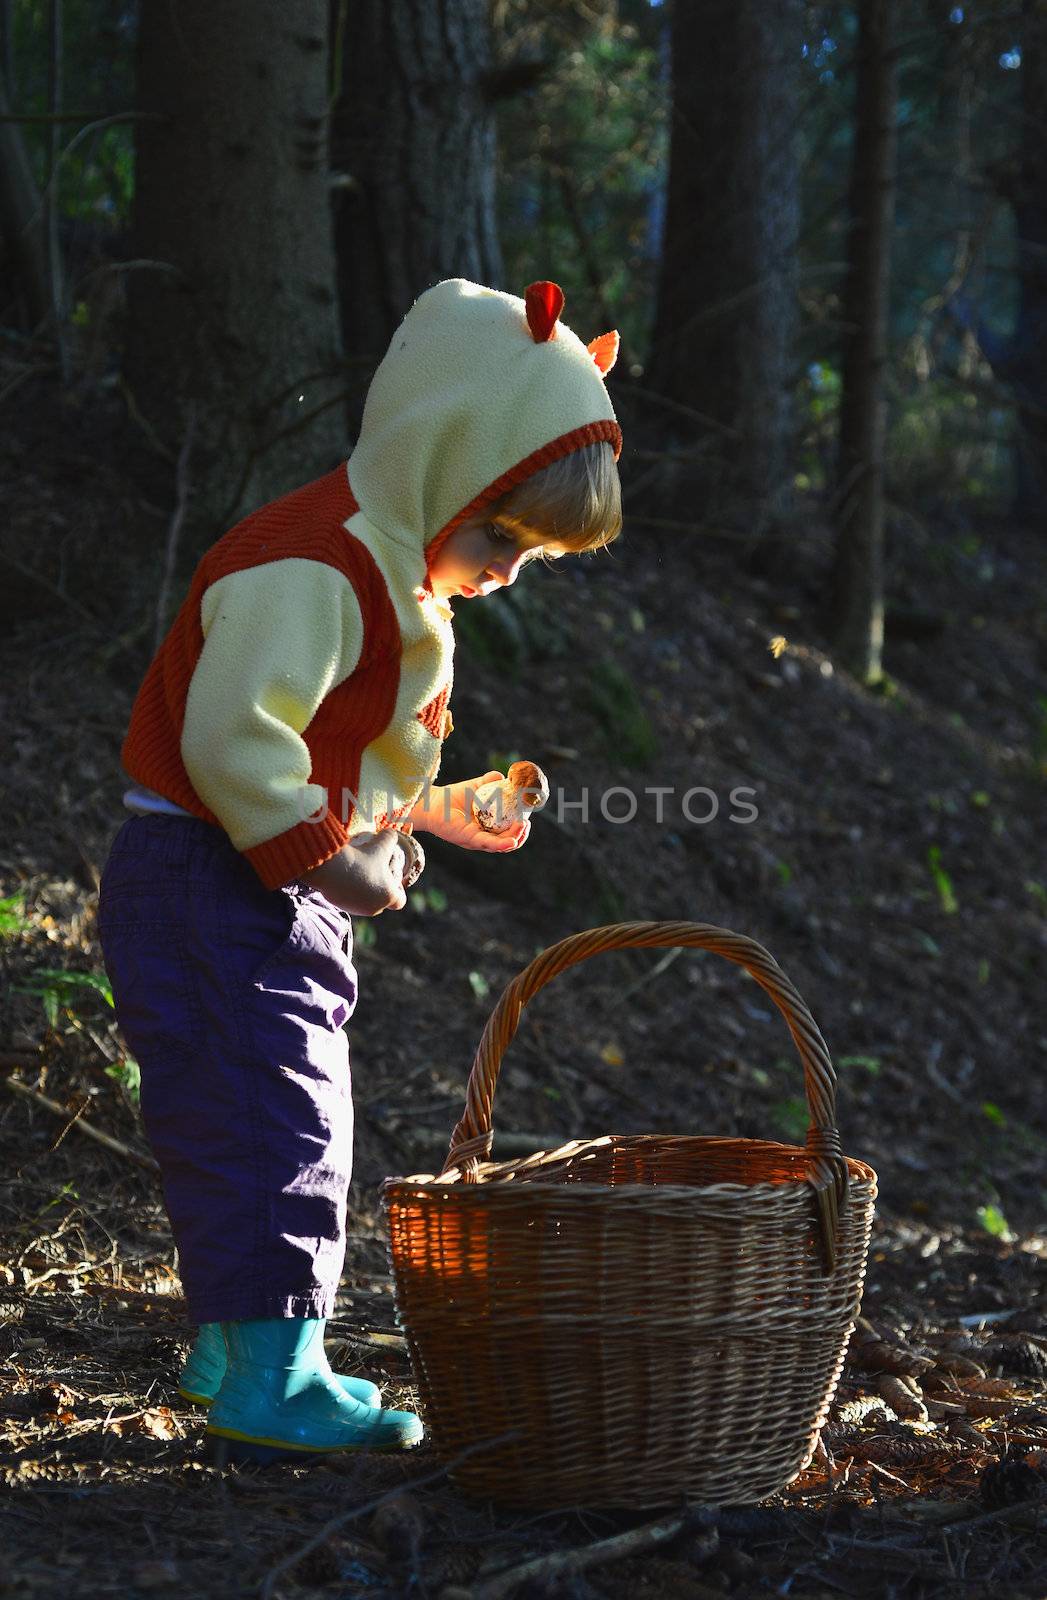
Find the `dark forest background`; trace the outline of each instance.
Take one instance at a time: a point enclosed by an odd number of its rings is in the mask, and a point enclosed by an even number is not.
[[[609,553],[544,569],[459,617],[450,780],[534,758],[557,794],[519,855],[492,863],[436,842],[406,911],[355,928],[363,999],[351,1026],[358,1127],[339,1356],[409,1404],[410,1376],[395,1321],[376,1186],[385,1174],[439,1169],[479,1035],[498,992],[540,949],[583,927],[635,918],[701,920],[751,935],[772,951],[811,1005],[839,1068],[843,1149],[875,1166],[881,1186],[860,1326],[816,1460],[781,1496],[663,1554],[577,1574],[553,1591],[574,1596],[768,1594],[1042,1599],[1046,1583],[1042,1499],[1047,1459],[1047,851],[1047,4],[1042,0],[294,0],[0,0],[0,1151],[0,1479],[13,1594],[437,1595],[494,1567],[613,1531],[606,1518],[515,1519],[468,1506],[439,1480],[386,1526],[366,1508],[432,1459],[226,1481],[199,1463],[200,1424],[173,1395],[189,1334],[160,1193],[139,1120],[137,1068],[116,1027],[94,927],[99,872],[122,815],[119,752],[133,695],[201,551],[246,510],[325,471],[349,453],[369,375],[411,299],[438,278],[460,274],[520,293],[536,278],[563,284],[568,322],[586,339],[617,326],[623,349],[609,383],[624,430],[625,534]],[[802,1142],[811,1118],[781,1019],[736,969],[679,949],[605,956],[549,987],[530,1007],[498,1086],[496,1158],[610,1130],[711,1133]],[[755,796],[758,820],[739,826],[732,795]]]
[[[1007,509],[1032,533],[1043,531],[1047,394],[1047,134],[1042,123],[1046,18],[1039,3],[802,4],[802,0],[542,3],[525,0],[394,0],[383,6],[160,5],[138,9],[109,0],[5,0],[2,13],[3,404],[47,372],[59,373],[71,410],[117,395],[144,439],[184,468],[180,480],[200,537],[345,452],[369,377],[406,305],[433,280],[457,274],[515,289],[555,271],[579,328],[620,327],[624,354],[612,384],[630,429],[630,524],[637,531],[685,503],[693,553],[703,538],[738,540],[746,559],[772,570],[785,528],[818,516],[836,529],[836,570],[825,596],[842,656],[870,682],[882,669],[883,521],[888,510],[901,546],[933,517],[948,528],[940,559],[991,560],[973,523]]]

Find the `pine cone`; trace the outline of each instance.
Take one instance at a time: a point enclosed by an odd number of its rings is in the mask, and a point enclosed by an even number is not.
[[[987,1507],[998,1508],[1036,1499],[1047,1487],[1047,1479],[1026,1461],[1027,1447],[1011,1444],[1002,1461],[987,1465],[980,1481],[980,1496]]]
[[[885,1404],[883,1396],[859,1395],[833,1407],[833,1417],[834,1427],[843,1428],[882,1426],[890,1421],[896,1421],[897,1417],[889,1404]]]
[[[430,1591],[435,1593],[445,1586],[468,1586],[476,1577],[482,1562],[484,1552],[479,1545],[451,1544],[428,1556],[425,1567],[425,1579]]]
[[[922,1436],[908,1433],[902,1436],[888,1435],[878,1435],[866,1440],[858,1453],[861,1458],[879,1465],[913,1468],[956,1453],[958,1447],[950,1441],[937,1436]]]
[[[880,1340],[866,1340],[849,1350],[849,1361],[868,1372],[882,1372],[900,1376],[904,1375],[918,1378],[934,1366],[933,1359],[919,1355],[910,1349]]]
[[[1047,1350],[1039,1343],[1020,1333],[998,1335],[985,1348],[984,1354],[986,1362],[997,1367],[1002,1373],[1041,1379],[1047,1379]]]
[[[878,1380],[879,1392],[900,1419],[928,1422],[928,1413],[914,1381],[911,1388],[900,1378],[890,1374],[882,1374]]]

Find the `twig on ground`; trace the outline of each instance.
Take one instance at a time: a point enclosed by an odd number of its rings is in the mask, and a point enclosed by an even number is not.
[[[374,1511],[402,1493],[405,1487],[414,1490],[442,1480],[461,1463],[478,1453],[496,1448],[516,1435],[511,1433],[470,1446],[435,1471],[396,1487],[331,1519],[311,1538],[272,1568],[259,1588],[259,1600],[271,1600],[277,1581],[325,1543],[329,1537],[347,1524]]]
[[[646,1524],[581,1548],[558,1551],[518,1564],[468,1589],[449,1587],[441,1591],[441,1600],[502,1600],[524,1583],[548,1581],[574,1575],[593,1566],[631,1557],[677,1538],[693,1523],[709,1520],[711,1514],[707,1508],[696,1508],[659,1521]]]
[[[156,1172],[160,1169],[153,1157],[128,1145],[111,1135],[88,1124],[77,1114],[70,1125],[114,1152],[152,1172]],[[25,1098],[56,1115],[69,1119],[71,1115],[69,1108],[65,1107],[12,1077],[6,1077],[3,1081],[12,1092]]]
[[[939,1530],[944,1537],[964,1533],[973,1528],[996,1522],[1005,1522],[1011,1518],[1030,1511],[1047,1510],[1047,1488],[1031,1499],[1013,1503],[972,1517],[958,1516],[954,1521],[939,1525]]]
[[[617,1009],[639,991],[655,980],[682,954],[685,947],[671,947],[650,970],[611,997],[606,1003],[606,1009],[610,1010]]]

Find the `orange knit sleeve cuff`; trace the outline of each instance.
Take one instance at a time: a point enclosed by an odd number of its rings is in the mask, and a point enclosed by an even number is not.
[[[337,853],[349,839],[349,830],[335,817],[329,815],[321,820],[301,822],[278,836],[242,851],[266,887],[275,889],[291,882]]]

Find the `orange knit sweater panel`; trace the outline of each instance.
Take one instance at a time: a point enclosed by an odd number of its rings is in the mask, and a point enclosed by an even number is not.
[[[358,510],[342,467],[245,517],[203,556],[189,591],[138,692],[121,756],[128,775],[205,821],[218,825],[218,820],[196,794],[180,756],[187,692],[204,643],[200,606],[208,588],[224,576],[258,565],[294,557],[327,563],[342,572],[355,590],[363,618],[363,646],[357,669],[325,698],[303,736],[311,756],[311,782],[324,786],[330,799],[330,814],[322,823],[303,822],[287,833],[245,852],[266,884],[275,888],[325,859],[348,839],[347,820],[338,814],[342,792],[357,794],[363,750],[390,724],[396,702],[400,669],[401,640],[395,612],[382,576],[370,552],[344,526]]]

